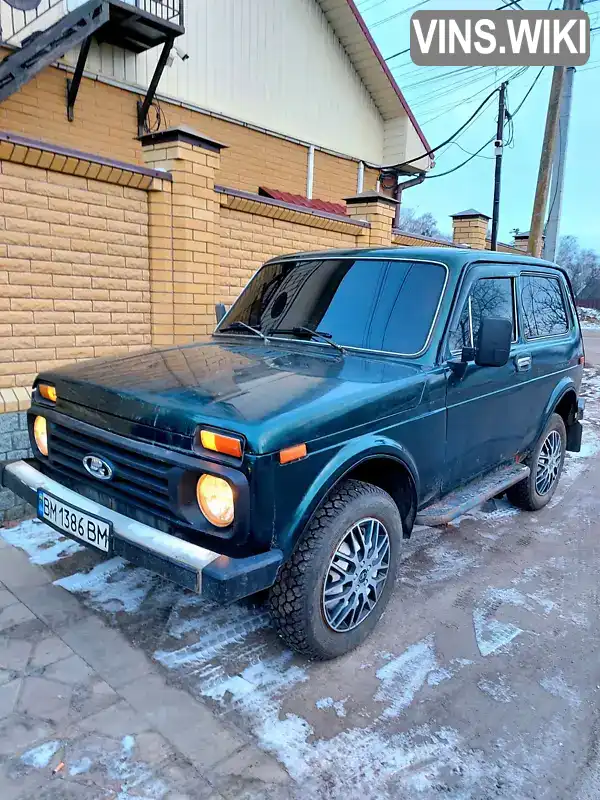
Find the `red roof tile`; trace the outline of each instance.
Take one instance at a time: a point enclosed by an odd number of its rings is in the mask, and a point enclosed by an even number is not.
[[[325,201],[317,199],[309,199],[303,196],[263,187],[259,187],[259,195],[284,202],[294,205],[313,209],[336,215],[347,216],[347,210],[344,204]]]

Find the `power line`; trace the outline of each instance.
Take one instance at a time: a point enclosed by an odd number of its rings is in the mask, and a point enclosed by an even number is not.
[[[444,172],[433,175],[427,175],[425,179],[429,179],[441,177],[451,174],[464,166],[478,156],[490,143],[496,139],[495,135],[487,141],[474,153],[470,155],[470,157],[451,169]],[[523,106],[525,102],[531,93],[543,71],[544,67],[542,67],[534,79],[530,87],[513,113],[510,118],[512,120]],[[490,97],[497,91],[495,90]]]
[[[386,23],[396,18],[404,15],[430,2],[430,0],[422,0],[414,5],[386,17],[373,23],[368,27],[374,28]]]
[[[483,101],[464,124],[454,133],[439,145],[420,155],[414,158],[393,166],[392,169],[398,169],[402,167],[413,163],[431,155],[446,145],[451,141],[456,138],[457,135],[464,130],[469,123],[476,117],[498,90],[496,87]]]
[[[392,55],[386,58],[385,57],[385,61],[389,61],[401,55],[403,55],[409,52],[410,52],[410,47],[407,48]]]

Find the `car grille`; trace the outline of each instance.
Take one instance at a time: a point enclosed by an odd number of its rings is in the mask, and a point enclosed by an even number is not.
[[[173,465],[120,444],[110,443],[98,437],[69,428],[52,421],[50,427],[48,466],[65,477],[90,487],[97,495],[102,504],[109,505],[103,498],[111,498],[122,503],[111,502],[109,507],[120,510],[119,505],[135,506],[146,512],[176,522],[181,522],[173,513],[169,497],[169,477]],[[111,481],[104,483],[90,476],[83,466],[84,457],[91,454],[102,457],[112,465],[114,472]]]

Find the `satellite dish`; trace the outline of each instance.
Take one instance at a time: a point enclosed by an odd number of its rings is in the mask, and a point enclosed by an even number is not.
[[[35,10],[40,4],[42,0],[5,0],[9,6],[18,10],[24,11],[28,11]]]

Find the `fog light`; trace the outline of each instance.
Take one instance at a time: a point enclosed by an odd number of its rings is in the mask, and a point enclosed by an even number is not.
[[[34,422],[34,437],[36,445],[41,454],[48,457],[48,443],[47,422],[45,417],[37,416]]]
[[[234,500],[232,487],[228,482],[219,477],[205,474],[198,480],[196,493],[199,506],[206,518],[214,525],[218,527],[228,527],[234,520]]]

